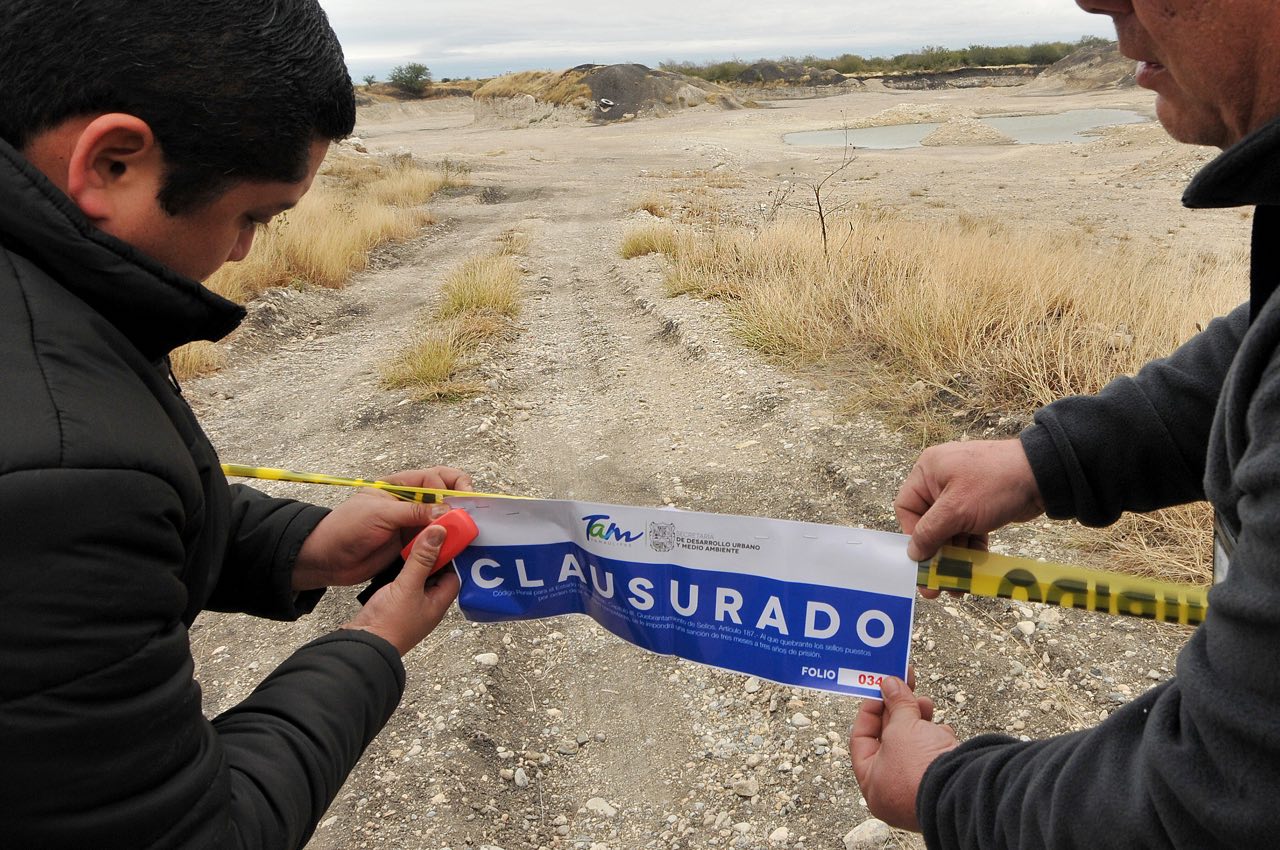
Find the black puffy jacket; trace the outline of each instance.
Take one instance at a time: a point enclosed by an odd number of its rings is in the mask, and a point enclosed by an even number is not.
[[[236,326],[244,311],[94,228],[71,202],[15,151],[0,141],[0,845],[36,848],[298,847],[304,843],[361,753],[392,713],[403,689],[403,667],[391,645],[363,631],[338,631],[299,649],[238,706],[211,721],[203,716],[187,629],[204,607],[291,620],[313,608],[320,592],[295,597],[290,588],[291,567],[302,542],[324,515],[322,509],[227,485],[213,449],[168,374],[167,353],[188,340],[220,338]]]

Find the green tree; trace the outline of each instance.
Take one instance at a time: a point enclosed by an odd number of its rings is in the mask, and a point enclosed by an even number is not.
[[[414,95],[423,95],[430,86],[432,81],[431,73],[428,67],[420,63],[415,62],[399,66],[393,69],[388,78],[390,83],[398,89],[407,94]]]
[[[370,74],[363,77],[363,82],[365,83],[366,87],[370,87],[378,81],[375,75]]]

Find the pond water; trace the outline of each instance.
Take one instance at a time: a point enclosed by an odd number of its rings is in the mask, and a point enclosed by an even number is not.
[[[1102,127],[1145,122],[1148,118],[1134,111],[1113,109],[1083,109],[1054,114],[1001,117],[987,117],[978,119],[1021,144],[1083,143],[1097,138],[1084,133]],[[787,134],[783,140],[789,144],[804,146],[843,146],[847,143],[856,148],[887,149],[918,147],[922,140],[941,125],[937,123],[911,124],[843,130],[828,130]]]

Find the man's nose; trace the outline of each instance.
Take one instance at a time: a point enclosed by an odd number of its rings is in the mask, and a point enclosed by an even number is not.
[[[241,232],[227,258],[227,262],[237,262],[243,260],[248,254],[251,249],[257,227],[248,228]]]

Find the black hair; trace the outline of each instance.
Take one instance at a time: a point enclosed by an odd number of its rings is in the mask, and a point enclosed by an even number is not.
[[[318,139],[339,140],[352,132],[355,118],[354,92],[338,41],[316,0],[4,0],[0,14],[0,137],[20,151],[39,133],[74,117],[111,112],[129,113],[147,122],[164,154],[167,171],[158,201],[171,216],[204,206],[241,180],[294,182],[305,177],[311,144]]]

